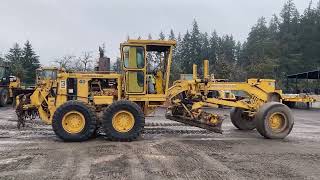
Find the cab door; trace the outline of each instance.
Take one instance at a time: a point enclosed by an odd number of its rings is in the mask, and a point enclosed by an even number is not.
[[[146,66],[145,47],[143,46],[132,46],[126,45],[122,47],[122,49],[123,67],[125,75],[124,74],[125,80],[125,92],[128,94],[145,94],[146,92]]]

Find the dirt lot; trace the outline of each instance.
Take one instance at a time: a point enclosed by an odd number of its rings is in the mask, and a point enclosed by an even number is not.
[[[242,132],[235,129],[227,116],[223,128],[225,132],[221,135],[163,119],[164,110],[158,111],[154,117],[148,117],[145,133],[138,141],[127,143],[112,142],[105,140],[102,136],[83,143],[65,143],[56,138],[50,126],[44,125],[38,121],[32,124],[28,123],[26,128],[20,131],[16,129],[16,117],[12,108],[0,108],[0,179],[140,179],[258,179],[287,179],[320,179],[320,110],[293,110],[295,118],[295,125],[292,134],[284,140],[265,140],[256,131],[248,132]],[[219,110],[221,114],[228,114],[228,110]]]

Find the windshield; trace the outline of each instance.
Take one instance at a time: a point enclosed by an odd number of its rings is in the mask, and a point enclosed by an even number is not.
[[[38,74],[38,79],[41,80],[46,80],[50,79],[51,80],[55,80],[57,77],[57,71],[55,70],[40,70],[39,72],[38,70],[37,76]]]
[[[3,78],[5,75],[5,67],[1,66],[0,67],[0,78]]]
[[[144,58],[144,47],[125,46],[123,49],[124,67],[127,68],[140,69],[144,68],[145,65],[144,64],[145,59]]]

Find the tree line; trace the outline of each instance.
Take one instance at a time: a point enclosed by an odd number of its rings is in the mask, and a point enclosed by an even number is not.
[[[260,17],[257,22],[251,29],[245,42],[236,41],[232,35],[219,35],[215,30],[211,33],[205,32],[201,32],[198,23],[194,20],[191,28],[182,33],[176,33],[172,30],[167,34],[160,32],[158,39],[168,39],[177,41],[177,45],[174,50],[171,81],[179,78],[180,74],[192,74],[192,64],[197,64],[201,73],[203,59],[209,59],[210,63],[210,72],[214,73],[215,77],[221,79],[228,79],[234,81],[243,81],[249,78],[270,78],[278,80],[282,89],[286,75],[306,71],[317,69],[320,67],[320,0],[315,7],[311,1],[303,13],[298,12],[293,0],[288,0],[284,5],[279,15],[272,15],[268,23],[265,17]],[[26,41],[22,48],[17,42],[0,60],[9,62],[11,73],[21,78],[24,82],[29,84],[34,83],[35,77],[35,70],[40,66],[39,57],[33,49],[30,42]],[[68,70],[87,71],[92,70],[95,62],[91,52],[85,52],[78,57],[71,55],[66,55],[53,61],[57,66],[65,68]],[[116,62],[113,66],[113,69],[119,72],[121,64],[118,57]],[[147,39],[153,39],[149,33]]]
[[[0,64],[4,64],[9,67],[9,74],[14,75],[20,78],[23,84],[32,85],[35,83],[36,75],[36,69],[40,68],[39,57],[34,50],[30,42],[31,41],[26,41],[22,47],[17,43],[14,44],[4,56],[0,56]],[[94,67],[95,61],[93,57],[92,52],[86,51],[79,56],[69,55],[65,55],[54,60],[52,62],[55,66],[59,68],[63,68],[68,71],[93,71]]]
[[[232,35],[225,35],[219,36],[215,30],[211,33],[201,32],[198,24],[196,20],[193,21],[192,28],[187,30],[185,33],[176,35],[172,29],[168,35],[160,31],[158,39],[168,39],[177,41],[177,45],[174,50],[171,81],[178,79],[180,74],[185,74],[192,73],[192,64],[197,64],[200,71],[202,67],[202,61],[209,58],[210,66],[210,70],[218,79],[228,79],[234,81],[243,81],[249,78],[268,78],[277,79],[281,88],[284,88],[284,82],[288,74],[296,73],[320,68],[320,0],[314,8],[311,2],[301,15],[292,0],[288,0],[284,5],[280,15],[273,15],[268,23],[265,17],[260,17],[257,22],[251,29],[245,42],[236,41]],[[119,67],[119,58],[113,67],[115,68]],[[152,39],[151,35],[148,35],[148,39]]]
[[[36,76],[36,72],[35,74],[36,69],[40,67],[39,57],[35,52],[30,42],[26,41],[22,47],[17,43],[15,43],[13,47],[9,49],[9,51],[3,56],[5,57],[0,57],[0,61],[1,63],[5,62],[9,67],[9,73],[18,77],[21,78],[22,82],[26,84],[34,84]]]

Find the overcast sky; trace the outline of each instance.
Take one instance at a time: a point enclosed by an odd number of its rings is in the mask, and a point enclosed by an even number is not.
[[[211,32],[215,29],[220,35],[227,34],[233,34],[236,40],[244,41],[251,28],[256,22],[259,17],[264,16],[268,19],[274,14],[279,14],[286,0],[169,0],[159,0],[155,1],[151,0],[1,0],[0,5],[0,53],[6,53],[11,46],[16,42],[23,44],[26,40],[30,40],[37,54],[39,54],[41,63],[48,65],[56,58],[68,54],[80,56],[84,51],[92,51],[94,56],[98,56],[98,44],[105,43],[107,56],[112,57],[112,62],[119,53],[119,43],[125,40],[128,35],[132,38],[141,37],[146,38],[150,32],[154,38],[158,38],[160,30],[168,34],[171,28],[176,32],[184,33],[191,25],[194,18],[198,21],[201,31]],[[301,14],[309,4],[309,0],[296,0],[294,1]]]

